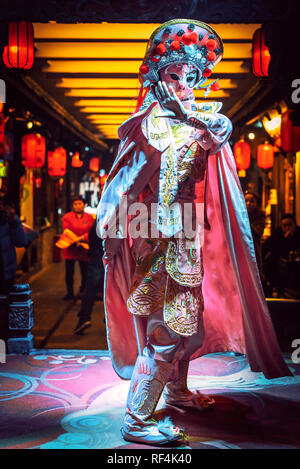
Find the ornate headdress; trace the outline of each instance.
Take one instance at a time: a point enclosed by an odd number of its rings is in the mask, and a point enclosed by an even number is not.
[[[139,70],[139,80],[144,88],[159,80],[159,70],[170,64],[177,63],[191,63],[195,65],[199,72],[199,79],[195,87],[200,87],[206,80],[211,75],[213,67],[221,60],[223,53],[223,42],[215,30],[205,23],[199,21],[186,19],[175,19],[164,23],[157,28],[152,34],[149,40],[143,62]]]

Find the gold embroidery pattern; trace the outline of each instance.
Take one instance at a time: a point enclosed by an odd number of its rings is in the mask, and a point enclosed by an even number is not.
[[[186,249],[185,245],[185,240],[178,239],[171,242],[170,240],[166,256],[166,270],[169,275],[177,282],[182,285],[193,287],[201,285],[203,278],[203,268],[202,255],[200,259],[197,258],[197,250],[192,248]],[[180,270],[178,266],[179,259],[183,252],[187,257],[186,261],[190,264],[192,268],[190,273],[185,273]]]
[[[165,322],[171,330],[183,336],[190,336],[197,332],[200,315],[203,312],[204,306],[202,291],[201,287],[192,288],[186,287],[180,285],[170,277],[168,277],[167,281],[163,315]]]
[[[165,260],[165,252],[168,240],[155,240],[155,242],[151,241],[153,245],[153,252],[138,260],[134,277],[134,280],[127,303],[127,308],[132,314],[139,315],[148,315],[158,310],[163,308],[164,291],[164,287],[166,280],[166,274],[164,266]]]

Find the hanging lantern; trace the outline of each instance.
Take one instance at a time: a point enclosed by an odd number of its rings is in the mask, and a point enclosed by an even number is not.
[[[71,166],[75,168],[79,168],[83,166],[83,164],[84,164],[82,160],[80,160],[80,156],[78,152],[77,152],[73,155],[72,159]]]
[[[27,168],[39,168],[43,167],[45,163],[46,151],[46,142],[44,137],[39,134],[27,134],[22,137],[21,144],[22,160],[22,164]]]
[[[66,172],[67,159],[67,155],[66,150],[62,147],[58,147],[60,148],[56,148],[53,152],[48,151],[48,174],[51,176],[64,176]]]
[[[7,68],[13,68],[28,69],[32,68],[34,57],[33,27],[32,23],[24,21],[18,22],[20,23],[12,22],[9,23],[9,28],[8,45],[4,47],[3,56],[3,62]]]
[[[244,171],[249,168],[251,160],[251,149],[249,144],[242,138],[237,142],[235,144],[233,148],[233,152],[236,164],[237,170],[240,171]]]
[[[266,77],[269,75],[268,70],[271,57],[268,48],[265,43],[265,30],[262,28],[258,28],[260,29],[256,30],[253,36],[252,49],[252,71],[255,76]]]
[[[257,150],[257,166],[260,168],[265,169],[271,169],[274,163],[274,147],[267,142],[267,141],[263,144],[258,145]]]
[[[5,120],[4,116],[2,112],[0,112],[0,157],[2,157],[4,153],[5,147]]]
[[[282,117],[281,126],[281,146],[285,152],[290,153],[297,153],[300,149],[300,126],[293,126],[290,116],[291,111],[287,109],[287,111],[283,113]]]
[[[100,165],[99,164],[99,158],[95,157],[96,158],[91,158],[89,166],[89,169],[94,172],[98,172],[99,170]]]

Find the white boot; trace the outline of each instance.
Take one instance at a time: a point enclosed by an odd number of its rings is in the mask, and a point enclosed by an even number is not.
[[[214,399],[212,397],[202,394],[198,389],[194,392],[190,391],[187,386],[187,380],[189,361],[180,360],[175,363],[172,375],[165,387],[164,396],[166,404],[169,404],[178,407],[187,407],[196,409],[202,411],[213,407],[215,403]]]
[[[150,419],[155,409],[161,395],[163,388],[171,373],[173,365],[147,357],[139,356],[135,365],[131,381],[127,402],[127,409],[121,431],[122,435],[125,440],[154,445],[160,445],[176,441],[183,438],[183,434],[182,430],[174,426],[169,418],[159,422]]]

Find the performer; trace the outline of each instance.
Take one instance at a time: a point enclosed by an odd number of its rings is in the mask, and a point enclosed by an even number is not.
[[[122,432],[125,440],[153,444],[164,444],[182,439],[182,430],[174,426],[170,420],[156,422],[151,418],[163,389],[166,403],[201,410],[214,406],[214,399],[186,388],[189,361],[207,353],[233,351],[246,354],[252,371],[262,371],[268,379],[291,374],[281,355],[261,286],[247,212],[232,153],[228,141],[232,128],[230,121],[219,113],[222,104],[215,102],[196,103],[192,89],[203,87],[215,64],[221,60],[223,52],[222,40],[210,26],[199,21],[176,19],[165,23],[155,30],[149,41],[139,75],[141,88],[136,112],[119,127],[120,148],[106,183],[98,209],[98,235],[104,239],[105,285],[105,305],[109,347],[114,368],[120,377],[131,380]]]

